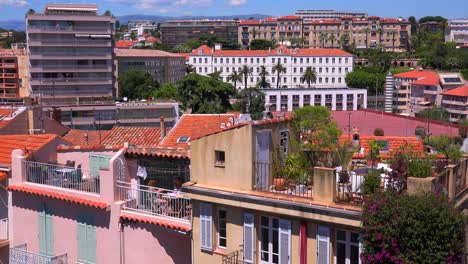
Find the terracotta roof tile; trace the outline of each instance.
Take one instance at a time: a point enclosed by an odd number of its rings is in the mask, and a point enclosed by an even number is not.
[[[115,45],[116,48],[125,48],[127,49],[133,46],[138,43],[138,41],[126,40],[120,40],[116,42]]]
[[[102,141],[102,145],[115,146],[123,146],[126,141],[130,144],[140,146],[157,146],[161,139],[161,131],[159,127],[142,127],[134,126],[128,127],[118,126],[114,126],[108,133],[107,137]],[[165,132],[169,131],[168,127]]]
[[[101,201],[87,198],[83,198],[73,195],[62,194],[62,193],[51,191],[41,189],[27,186],[15,185],[11,185],[6,188],[11,191],[16,191],[36,195],[52,198],[73,203],[92,207],[100,209],[106,209],[109,205],[108,203]]]
[[[289,16],[283,16],[276,19],[278,20],[302,20],[302,18],[298,16],[292,15],[287,15]]]
[[[117,57],[183,57],[176,53],[172,53],[160,50],[144,49],[122,49],[116,48],[114,50]]]
[[[291,49],[285,46],[280,46],[272,50],[213,50],[207,46],[204,45],[194,50],[189,54],[193,56],[200,55],[199,52],[201,50],[201,55],[218,56],[275,56],[279,55],[300,56],[331,56],[348,57],[352,57],[352,54],[349,53],[340,49],[331,49],[313,48],[295,49]]]
[[[155,157],[168,158],[181,158],[190,159],[190,150],[188,149],[182,148],[184,149],[178,148],[153,148],[135,147],[131,147],[125,152],[129,155],[151,156]]]
[[[445,91],[442,93],[440,94],[444,95],[453,96],[468,97],[468,85],[464,85],[466,86],[463,86],[456,88]]]
[[[123,146],[108,146],[100,144],[95,145],[77,146],[67,146],[63,145],[57,146],[57,151],[67,151],[86,150],[94,151],[99,150],[104,150],[117,151],[123,148]]]
[[[0,128],[4,127],[5,126],[11,122],[18,113],[16,111],[19,109],[15,108],[8,107],[6,108],[0,108]]]
[[[191,227],[189,222],[186,223],[160,217],[152,216],[147,216],[135,213],[132,213],[122,212],[120,216],[121,219],[128,221],[143,223],[152,224],[180,231],[187,232],[191,230]]]
[[[436,71],[424,70],[414,70],[412,71],[411,71],[394,75],[394,77],[398,78],[411,79],[415,79],[412,84],[417,85],[426,85],[435,86],[439,85],[439,76]]]
[[[1,181],[7,178],[8,177],[8,173],[6,172],[2,172],[4,171],[0,172],[0,181]]]
[[[11,154],[13,150],[18,149],[26,150],[34,152],[40,149],[46,145],[50,142],[58,137],[57,135],[49,134],[40,134],[38,135],[0,135],[0,164],[11,164]]]
[[[148,37],[145,41],[145,42],[152,43],[161,43],[161,40],[158,38],[152,37]]]
[[[84,130],[72,129],[64,136],[64,140],[65,139],[71,143],[76,146],[98,145],[107,137],[109,131],[100,130],[102,131],[93,130]]]
[[[222,130],[222,124],[232,123],[236,115],[230,114],[185,114],[177,123],[171,130],[159,145],[160,147],[167,148],[167,147],[174,148],[182,148],[189,149],[189,143],[185,142],[178,142],[179,138],[184,136],[189,138],[189,142],[193,139]]]
[[[260,20],[242,20],[244,21],[240,21],[239,24],[240,25],[259,25],[263,22]]]

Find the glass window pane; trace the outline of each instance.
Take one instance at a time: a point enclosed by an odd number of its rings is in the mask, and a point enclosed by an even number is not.
[[[273,228],[278,228],[279,224],[279,223],[278,219],[273,219]]]
[[[338,230],[337,233],[337,240],[346,241],[346,232],[341,230]]]
[[[337,264],[345,264],[346,258],[346,244],[342,243],[337,243],[337,254],[336,256],[337,260]]]
[[[278,253],[279,251],[279,246],[278,241],[279,243],[278,236],[278,232],[277,230],[273,230],[273,242],[272,240],[273,246],[273,253]]]
[[[350,250],[350,263],[353,264],[359,264],[359,246],[355,245],[351,245]]]
[[[218,246],[225,247],[226,247],[226,239],[222,238],[221,238],[219,242],[221,244]]]
[[[265,228],[262,228],[261,231],[261,238],[262,250],[268,251],[269,237],[269,230]]]
[[[359,243],[359,234],[357,233],[352,233],[351,231],[351,243]]]
[[[263,217],[262,215],[261,220],[261,225],[265,226],[269,226],[269,225],[268,222],[269,224],[269,219],[267,217]]]

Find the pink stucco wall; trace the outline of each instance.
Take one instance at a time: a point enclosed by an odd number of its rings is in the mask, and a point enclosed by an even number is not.
[[[137,223],[125,224],[124,233],[125,263],[131,263],[146,264],[161,263],[168,264],[175,263],[180,264],[191,263],[191,239],[189,235],[181,234],[173,230],[167,229],[162,227],[149,224]]]

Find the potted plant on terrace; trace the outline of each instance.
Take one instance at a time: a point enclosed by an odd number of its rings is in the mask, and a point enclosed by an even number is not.
[[[281,156],[279,149],[280,148],[276,148],[273,154],[272,168],[273,178],[273,187],[275,191],[284,191],[287,185],[287,178],[285,174],[284,167],[284,161]]]
[[[353,153],[355,152],[354,150],[348,142],[344,142],[342,145],[338,145],[335,150],[333,154],[335,160],[337,164],[341,169],[338,174],[339,177],[338,182],[338,200],[342,200],[342,201],[350,199],[350,195],[351,185],[349,174],[349,170],[351,166]]]
[[[296,184],[295,189],[295,193],[303,194],[305,190],[305,186],[309,179],[308,175],[307,164],[306,160],[297,153],[289,154],[285,160],[284,172],[287,178],[293,180]],[[289,183],[292,184],[292,181]]]

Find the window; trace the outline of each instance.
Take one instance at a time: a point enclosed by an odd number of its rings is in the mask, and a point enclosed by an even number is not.
[[[243,239],[244,241],[243,245],[244,263],[249,263],[250,264],[254,262],[254,247],[255,249],[254,240],[254,235],[255,231],[254,226],[254,215],[250,213],[244,213],[244,217],[243,234],[244,235]]]
[[[217,58],[214,58],[214,63],[217,63]],[[221,62],[222,64],[222,61]]]
[[[260,257],[261,263],[289,263],[290,255],[291,221],[286,220],[263,216],[261,216],[260,227]]]
[[[38,211],[39,220],[38,222],[39,232],[38,230],[39,238],[39,253],[50,256],[54,255],[54,236],[53,217],[53,213],[51,209],[47,204],[43,203],[40,207]]]
[[[320,224],[317,228],[317,239],[316,237],[317,243],[317,264],[329,264],[330,262],[330,232],[330,228],[327,226],[320,226]]]
[[[210,250],[211,252],[212,248],[212,206],[209,204],[201,203],[200,206],[200,241],[201,249]]]
[[[341,230],[337,230],[336,235],[336,250],[335,263],[340,264],[360,264],[360,259],[359,257],[360,253],[360,235],[357,233],[346,231]]]
[[[90,154],[89,156],[90,168],[90,176],[93,177],[97,177],[99,176],[99,172],[101,168],[108,169],[109,167],[109,162],[111,158],[110,156],[98,155],[94,154]]]
[[[95,217],[92,215],[79,215],[77,220],[78,228],[77,232],[78,248],[78,261],[85,263],[96,263],[96,232]]]
[[[289,132],[287,129],[285,130],[280,131],[280,149],[281,153],[285,158],[288,154],[288,142]]]
[[[223,151],[217,151],[216,149],[215,154],[215,166],[224,167],[225,165],[225,152]]]
[[[189,141],[190,137],[186,136],[181,136],[177,139],[177,143],[184,143]]]
[[[223,209],[219,209],[218,212],[218,248],[220,248],[225,249],[227,244],[226,231],[226,226],[227,228],[226,221],[226,211]]]

